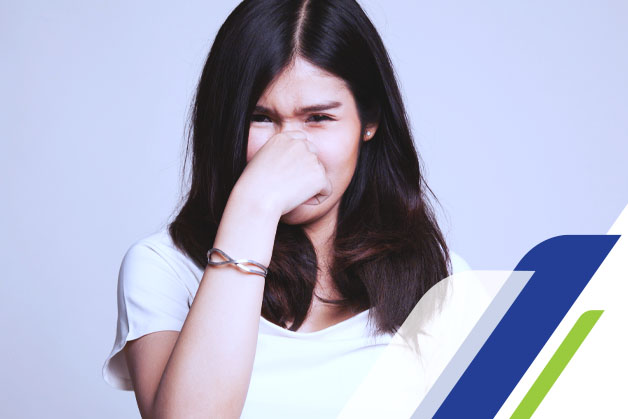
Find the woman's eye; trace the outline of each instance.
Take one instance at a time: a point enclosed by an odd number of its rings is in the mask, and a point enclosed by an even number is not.
[[[252,114],[251,120],[255,122],[264,122],[264,118],[268,119],[269,118],[265,115],[261,114],[254,114],[253,116]]]
[[[251,121],[256,122],[272,122],[269,118],[268,116],[261,114],[253,114],[251,117]],[[314,122],[321,122],[327,120],[332,120],[332,118],[328,117],[329,116],[318,114],[314,114],[316,115],[311,115],[311,117],[307,119],[310,120],[310,119]]]
[[[332,120],[331,118],[325,115],[312,115],[312,118],[314,118],[314,122],[320,122],[324,120]]]

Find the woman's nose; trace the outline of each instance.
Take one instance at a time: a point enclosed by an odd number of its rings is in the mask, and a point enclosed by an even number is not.
[[[278,127],[278,132],[292,131],[299,130],[303,130],[303,125],[302,121],[285,121],[281,123]]]

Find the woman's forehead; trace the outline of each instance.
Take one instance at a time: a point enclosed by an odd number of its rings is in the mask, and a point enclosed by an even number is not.
[[[320,96],[318,93],[329,95],[329,92],[347,90],[346,82],[341,78],[303,59],[297,58],[293,63],[285,67],[269,84],[266,88],[262,97],[269,97],[278,94],[283,94],[287,92],[301,91],[312,96]]]
[[[306,71],[301,72],[296,68],[294,71],[281,74],[273,83],[268,86],[258,101],[257,105],[266,110],[298,114],[328,110],[340,111],[352,99],[351,94],[343,80],[337,77],[315,74]]]

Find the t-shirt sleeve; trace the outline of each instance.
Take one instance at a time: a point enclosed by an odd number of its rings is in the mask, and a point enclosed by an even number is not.
[[[103,366],[102,372],[104,380],[111,386],[123,390],[134,390],[124,354],[122,350],[127,341],[133,340],[152,332],[168,330],[179,331],[181,330],[190,308],[190,294],[163,252],[146,242],[141,240],[131,246],[124,256],[119,270],[117,290],[117,304],[118,312],[116,336],[113,348]]]

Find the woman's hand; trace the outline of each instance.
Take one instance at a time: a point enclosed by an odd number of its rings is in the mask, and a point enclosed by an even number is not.
[[[310,205],[318,205],[327,199],[332,191],[332,186],[324,167],[317,155],[318,151],[315,145],[307,139],[306,135],[301,131],[285,131],[274,135],[257,151],[248,163],[236,184],[237,190],[246,196],[251,196],[264,201],[264,206],[278,212],[282,215],[288,213],[301,204]]]

